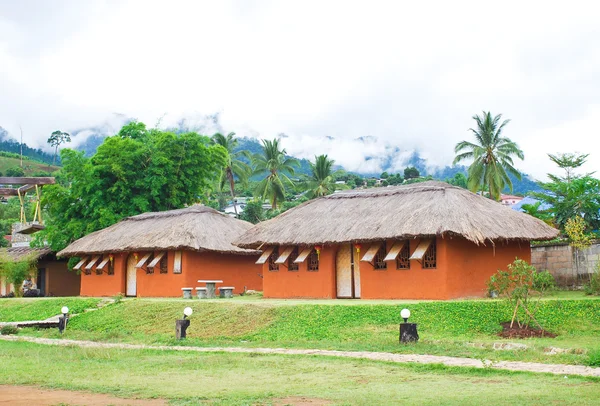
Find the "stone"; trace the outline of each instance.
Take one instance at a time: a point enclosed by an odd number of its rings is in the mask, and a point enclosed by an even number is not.
[[[547,355],[554,355],[559,354],[566,353],[570,352],[570,350],[556,347],[548,347],[544,349],[544,353]]]
[[[493,344],[493,349],[496,350],[525,350],[529,347],[527,345],[518,343],[499,343],[497,342]]]

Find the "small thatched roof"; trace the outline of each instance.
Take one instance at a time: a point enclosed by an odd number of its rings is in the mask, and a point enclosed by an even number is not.
[[[20,247],[9,247],[7,248],[0,248],[0,257],[5,257],[17,262],[26,259],[34,259],[38,260],[52,253],[49,248],[42,248]]]
[[[232,245],[232,241],[252,227],[251,223],[236,219],[203,205],[195,205],[187,208],[162,212],[150,212],[127,218],[105,229],[94,232],[74,242],[56,255],[61,256],[77,256],[87,254],[114,253],[121,252],[166,250],[182,250],[209,251],[245,255],[256,255],[257,251],[243,249]]]
[[[233,242],[243,248],[258,248],[264,245],[296,245],[329,244],[347,242],[364,242],[388,239],[399,239],[429,236],[459,235],[477,244],[483,244],[487,241],[514,240],[530,241],[552,239],[558,235],[558,231],[532,216],[512,210],[496,202],[461,188],[437,181],[430,181],[400,186],[346,191],[309,201],[270,220],[260,223]]]

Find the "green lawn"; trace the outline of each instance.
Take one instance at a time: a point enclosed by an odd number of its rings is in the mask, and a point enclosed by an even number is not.
[[[542,301],[538,319],[549,330],[559,335],[556,339],[547,338],[516,340],[529,346],[527,350],[499,351],[492,349],[494,343],[506,341],[496,335],[500,328],[499,323],[510,319],[512,311],[500,300],[371,304],[352,301],[353,305],[294,303],[255,299],[244,299],[207,301],[172,299],[133,299],[106,306],[97,311],[84,313],[72,318],[64,338],[103,341],[179,345],[174,339],[174,320],[182,316],[182,309],[188,305],[195,309],[185,345],[309,348],[380,351],[458,356],[480,359],[534,361],[552,363],[591,364],[592,356],[600,351],[600,300],[570,298]],[[398,344],[399,311],[404,307],[410,308],[413,315],[410,320],[418,323],[421,340],[416,344],[407,346]],[[21,334],[51,337],[59,337],[56,330],[24,329]],[[569,350],[564,354],[549,355],[544,352],[549,346]],[[0,301],[0,315],[10,313],[3,307],[10,301]],[[55,309],[58,302],[49,302],[48,307]],[[19,309],[19,318],[27,318],[22,314],[27,310]]]
[[[170,400],[174,404],[267,405],[285,398],[284,405],[299,397],[347,405],[400,404],[436,405],[441,404],[473,405],[488,404],[523,404],[540,405],[553,404],[586,405],[599,403],[600,379],[569,377],[501,371],[486,369],[449,368],[437,365],[401,365],[374,361],[341,359],[325,357],[213,353],[209,354],[148,350],[126,350],[46,346],[20,342],[0,342],[0,384],[26,384],[73,390],[86,390],[124,397],[161,398]]]

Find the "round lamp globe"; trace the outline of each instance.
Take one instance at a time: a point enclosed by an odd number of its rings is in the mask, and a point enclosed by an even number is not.
[[[409,318],[411,314],[410,310],[405,308],[406,309],[402,309],[400,314],[402,319],[407,319]]]
[[[62,314],[68,314],[69,312],[69,308],[67,306],[63,306],[61,309]]]
[[[183,312],[185,316],[187,316],[188,317],[192,315],[193,311],[191,307],[185,307]]]

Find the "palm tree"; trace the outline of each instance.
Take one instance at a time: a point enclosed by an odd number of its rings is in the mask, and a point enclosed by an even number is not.
[[[484,186],[488,188],[491,199],[498,200],[503,189],[508,185],[511,191],[513,186],[508,173],[520,180],[522,175],[514,168],[513,156],[515,156],[523,160],[524,156],[523,151],[512,141],[508,138],[502,137],[502,130],[511,120],[505,120],[500,123],[502,115],[491,116],[490,112],[484,112],[482,116],[476,115],[472,117],[477,123],[477,129],[469,128],[475,136],[476,143],[465,141],[459,142],[455,147],[456,156],[454,160],[454,164],[466,159],[474,159],[468,170],[468,188],[474,192],[481,190]]]
[[[321,155],[319,156],[315,156],[315,163],[310,162],[311,175],[308,181],[308,192],[307,194],[309,198],[324,196],[333,192],[335,187],[334,178],[332,171],[334,160],[328,159],[328,155]]]
[[[269,196],[273,210],[277,208],[277,200],[285,200],[285,187],[284,182],[293,187],[293,181],[285,174],[294,175],[294,167],[299,166],[299,162],[295,158],[287,157],[285,149],[280,149],[278,138],[271,141],[267,140],[262,140],[262,153],[253,154],[252,160],[255,174],[262,174],[266,173],[266,177],[258,183],[254,194],[264,199]]]
[[[243,156],[248,157],[248,151],[239,151],[235,152],[238,142],[233,131],[226,135],[215,133],[212,137],[213,144],[219,145],[226,149],[227,153],[226,163],[222,169],[219,181],[219,186],[222,191],[226,182],[228,182],[236,216],[238,215],[235,197],[235,177],[243,184],[246,184],[251,172],[250,166],[240,159]]]

